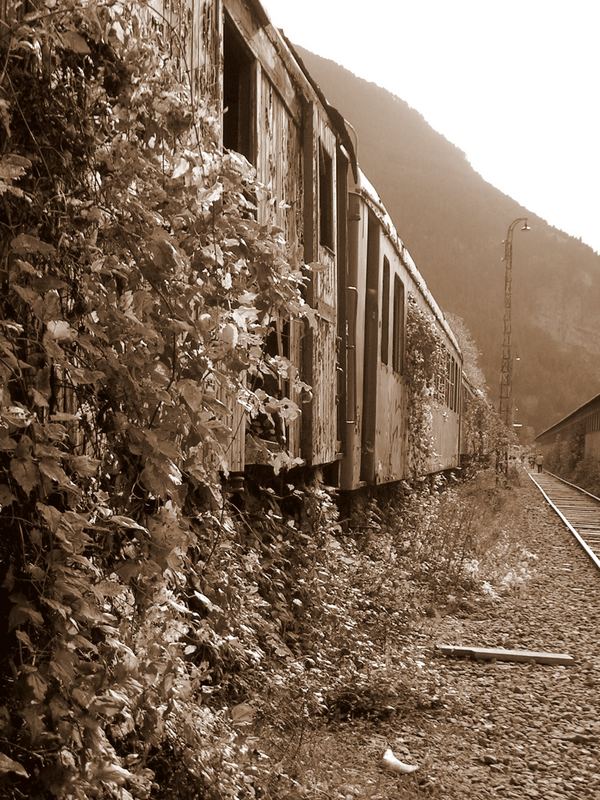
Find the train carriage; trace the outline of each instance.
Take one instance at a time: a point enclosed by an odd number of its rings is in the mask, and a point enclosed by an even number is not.
[[[270,342],[273,352],[287,357],[313,392],[309,403],[292,397],[302,408],[302,418],[287,425],[286,444],[289,453],[309,467],[327,466],[327,479],[345,489],[400,480],[409,475],[406,379],[404,373],[406,313],[409,292],[435,323],[447,352],[447,367],[430,410],[434,452],[424,469],[430,473],[459,465],[461,353],[451,331],[399,237],[374,188],[359,174],[349,135],[341,115],[330,106],[284,35],[273,27],[258,0],[150,0],[169,36],[196,91],[211,99],[220,118],[223,147],[241,153],[255,166],[258,179],[271,190],[273,201],[258,198],[258,221],[281,228],[292,252],[314,268],[305,296],[317,315],[314,327],[281,319]],[[255,456],[247,446],[250,420],[229,397],[230,421],[235,433],[229,452],[229,470],[242,472]],[[282,383],[280,390],[285,394],[290,387]]]
[[[282,35],[271,24],[261,5],[253,0],[181,0],[152,0],[152,5],[166,22],[165,33],[175,30],[174,45],[184,43],[182,58],[197,90],[211,96],[221,122],[222,147],[241,153],[256,169],[258,180],[270,190],[271,199],[257,198],[257,221],[281,228],[293,258],[316,265],[306,291],[306,298],[317,314],[314,328],[278,319],[276,335],[270,338],[271,353],[288,357],[293,366],[312,387],[312,401],[301,404],[301,397],[290,398],[303,406],[302,419],[286,424],[286,444],[289,454],[309,465],[333,464],[341,455],[343,413],[338,400],[343,393],[341,381],[330,377],[339,375],[340,341],[344,323],[340,314],[339,287],[345,283],[339,272],[345,268],[345,178],[348,162],[341,143],[338,117],[330,118],[328,107]],[[236,433],[229,451],[229,471],[241,471],[254,460],[256,448],[247,449],[249,426],[242,410],[229,400],[231,427]],[[288,394],[289,384],[283,381],[278,391]]]
[[[408,389],[405,371],[407,307],[409,294],[433,321],[446,352],[445,368],[439,382],[439,389],[429,403],[433,452],[424,468],[427,473],[457,467],[460,430],[460,381],[462,357],[456,340],[400,238],[376,191],[361,172],[358,180],[349,196],[349,254],[347,300],[348,337],[347,382],[348,411],[346,438],[347,448],[341,471],[341,488],[352,490],[364,485],[392,482],[410,477],[407,395]]]

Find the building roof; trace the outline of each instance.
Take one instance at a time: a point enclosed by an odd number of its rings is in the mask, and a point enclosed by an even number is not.
[[[591,412],[595,404],[599,407],[594,410],[600,410],[600,394],[598,394],[558,421],[540,433],[536,437],[536,441],[542,437],[554,431],[557,431],[568,424],[569,422],[574,421],[576,417],[583,415],[587,412]]]

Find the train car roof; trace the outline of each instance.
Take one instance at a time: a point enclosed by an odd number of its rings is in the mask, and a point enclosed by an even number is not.
[[[298,52],[283,30],[275,27],[271,21],[268,13],[259,0],[247,0],[248,5],[282,60],[290,76],[305,96],[318,101],[321,107],[347,154],[356,180],[357,172],[357,161],[354,146],[350,137],[343,117],[338,110],[328,102],[323,92],[304,63]]]
[[[399,236],[394,224],[377,191],[359,167],[359,179],[355,188],[356,192],[368,200],[373,207],[387,234],[397,250],[398,254],[414,281],[423,297],[433,313],[436,319],[462,358],[462,353],[455,335],[448,323],[442,311],[435,300],[404,243]]]

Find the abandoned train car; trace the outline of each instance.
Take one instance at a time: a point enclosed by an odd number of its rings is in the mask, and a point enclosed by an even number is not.
[[[403,244],[376,191],[360,171],[343,117],[329,104],[283,34],[273,27],[258,0],[152,0],[152,5],[184,44],[186,62],[196,90],[210,96],[221,120],[222,147],[240,152],[256,169],[258,179],[271,190],[276,202],[258,201],[258,220],[281,227],[288,243],[306,263],[318,264],[307,287],[306,299],[316,312],[316,325],[311,328],[283,321],[278,344],[312,390],[312,400],[302,403],[302,418],[289,424],[286,432],[289,454],[310,467],[325,467],[328,481],[345,489],[400,480],[409,474],[407,447],[406,381],[404,373],[406,311],[409,292],[433,320],[448,355],[437,398],[431,400],[431,424],[435,451],[424,470],[431,472],[459,466],[462,355],[455,338]],[[243,472],[253,457],[246,445],[248,421],[237,406],[233,427],[237,433],[229,454],[229,470]]]
[[[348,413],[346,435],[346,448],[341,471],[341,489],[355,489],[361,485],[392,482],[405,478],[410,474],[405,354],[407,307],[409,293],[434,322],[445,349],[445,372],[440,376],[438,396],[431,399],[431,431],[435,450],[425,469],[431,472],[457,467],[459,456],[462,357],[458,344],[441,311],[426,286],[407,250],[398,235],[376,191],[363,174],[359,172],[359,179],[348,196],[349,252],[347,295],[348,351],[346,384],[348,389]]]

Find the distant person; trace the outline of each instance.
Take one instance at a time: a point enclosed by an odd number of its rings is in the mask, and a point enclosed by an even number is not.
[[[543,470],[543,455],[539,452],[536,457],[537,472],[542,474]]]

